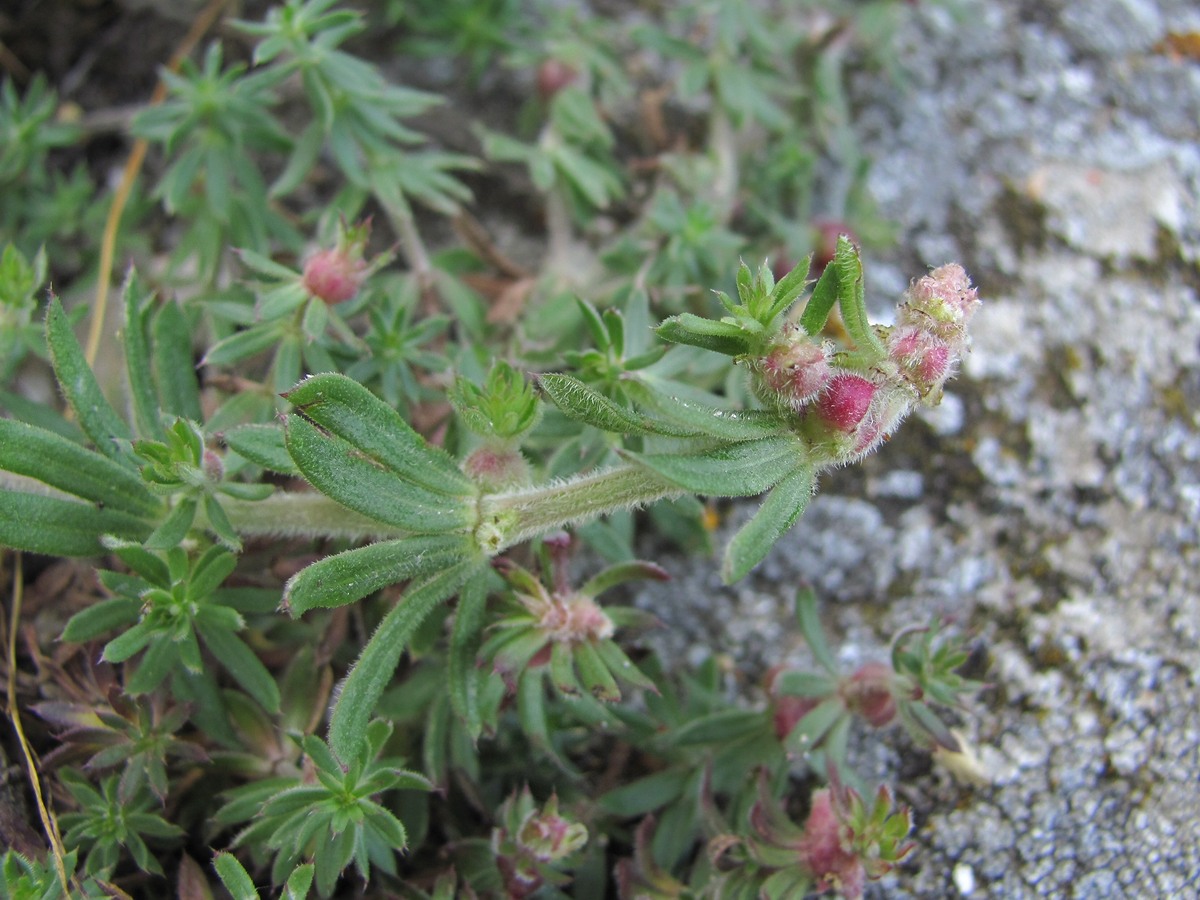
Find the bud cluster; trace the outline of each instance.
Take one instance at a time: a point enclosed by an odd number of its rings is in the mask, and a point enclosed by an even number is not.
[[[492,835],[491,850],[504,884],[505,896],[512,898],[523,898],[533,894],[546,885],[561,887],[571,881],[565,871],[569,858],[583,847],[589,838],[586,826],[559,812],[558,796],[554,795],[539,809],[527,786],[508,798],[499,811],[499,822]]]
[[[798,430],[829,462],[840,463],[856,460],[879,445],[918,401],[935,400],[968,343],[967,325],[980,301],[962,266],[949,263],[915,282],[907,291],[898,309],[896,325],[885,335],[879,359],[864,363],[864,353],[836,354],[830,342],[815,339],[796,324],[786,325],[762,354],[751,360],[756,392],[763,401],[798,418]]]
[[[914,283],[907,292],[898,310],[896,324],[888,338],[887,347],[890,359],[896,364],[901,374],[917,391],[920,397],[935,396],[952,372],[954,365],[968,346],[967,324],[981,302],[964,269],[955,263],[940,267]]]

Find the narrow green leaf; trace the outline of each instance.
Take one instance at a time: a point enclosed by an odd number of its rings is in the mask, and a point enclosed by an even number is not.
[[[776,542],[789,530],[803,513],[812,497],[814,488],[814,475],[811,467],[803,465],[782,479],[772,490],[753,517],[740,529],[726,548],[722,571],[723,580],[729,585],[742,578],[763,559]]]
[[[477,740],[482,730],[482,721],[479,699],[480,679],[486,676],[478,666],[478,653],[486,617],[487,582],[485,577],[479,576],[469,581],[460,592],[449,643],[447,663],[447,677],[450,699],[454,711],[463,721],[472,740]]]
[[[618,684],[594,645],[590,642],[584,641],[574,646],[574,656],[580,682],[586,690],[599,700],[609,702],[615,702],[621,700],[621,693]]]
[[[928,705],[923,702],[902,702],[900,709],[903,718],[915,723],[917,730],[925,732],[939,745],[950,752],[956,753],[961,752],[961,747],[957,739],[945,724]]]
[[[436,605],[454,594],[487,564],[475,555],[413,583],[381,622],[344,682],[339,698],[332,713],[329,734],[329,745],[344,763],[354,759],[366,732],[371,714],[381,694],[393,675],[408,642],[415,630]]]
[[[284,169],[270,187],[269,194],[270,198],[277,198],[288,194],[300,185],[312,172],[324,142],[324,130],[319,121],[313,120],[296,141]]]
[[[798,589],[795,603],[797,623],[806,642],[819,664],[835,678],[839,676],[839,670],[835,659],[828,645],[820,622],[816,595],[811,587],[804,586]]]
[[[184,498],[179,500],[163,522],[145,539],[145,546],[150,549],[165,550],[178,546],[186,536],[194,521],[197,508],[196,500],[189,498]]]
[[[404,421],[400,414],[355,381],[340,374],[326,373],[305,379],[285,395],[301,415],[319,427],[343,439],[363,455],[412,482],[433,491],[458,496],[473,496],[476,488],[445,452],[431,446]]]
[[[179,304],[173,301],[163,302],[152,322],[154,369],[161,407],[166,413],[198,422],[203,421],[198,383],[193,356],[192,330]]]
[[[762,493],[777,483],[794,469],[803,452],[802,447],[794,437],[780,436],[751,441],[727,444],[706,451],[681,454],[637,454],[626,451],[621,454],[690,492],[708,496],[750,496]]]
[[[838,302],[845,328],[859,351],[878,360],[887,356],[886,348],[869,322],[865,301],[864,275],[861,260],[852,242],[844,236],[839,236],[834,261],[831,265],[837,270],[838,283],[837,288]]]
[[[73,442],[83,444],[87,437],[75,422],[69,422],[52,407],[7,390],[0,390],[0,409],[6,410],[12,418],[49,430]]]
[[[796,266],[775,285],[772,295],[772,305],[763,322],[764,326],[770,327],[775,318],[784,312],[795,302],[809,282],[808,275],[811,268],[812,254],[804,262]]]
[[[580,683],[575,671],[575,660],[572,645],[562,641],[554,641],[550,642],[551,652],[548,669],[551,680],[555,688],[559,693],[570,696],[578,695],[581,691]]]
[[[790,753],[803,755],[813,750],[846,712],[841,699],[835,696],[823,701],[800,720],[786,738],[786,745]]]
[[[124,330],[122,335],[127,375],[135,420],[138,431],[143,437],[161,439],[165,436],[160,419],[158,398],[153,384],[151,358],[146,334],[147,306],[150,297],[144,296],[134,270],[130,269],[121,291],[121,300],[124,312]]]
[[[583,316],[594,346],[602,351],[607,351],[611,345],[608,332],[604,320],[594,306],[582,298],[577,296],[575,300],[578,308]]]
[[[788,670],[777,675],[773,683],[773,691],[781,696],[804,697],[827,697],[837,689],[837,679],[829,676],[796,670]]]
[[[438,568],[442,568],[472,552],[470,540],[463,536],[417,536],[371,544],[324,558],[300,571],[287,582],[283,594],[283,604],[294,618],[315,607],[335,607],[354,602],[385,586],[423,575]]]
[[[795,898],[806,896],[812,888],[812,878],[806,870],[798,866],[791,866],[775,872],[763,882],[762,886],[754,896],[765,898],[765,900],[791,900]]]
[[[690,313],[685,313],[667,318],[655,331],[662,339],[674,343],[692,345],[731,356],[739,356],[748,352],[750,347],[749,341],[740,327],[734,324],[707,319]]]
[[[192,568],[189,580],[187,593],[189,600],[200,602],[212,595],[236,567],[236,557],[232,553],[215,546],[205,551]]]
[[[265,322],[234,333],[212,345],[205,354],[202,363],[209,366],[225,366],[255,355],[279,344],[281,339],[279,326],[274,322]]]
[[[274,679],[261,661],[245,643],[233,633],[224,629],[197,622],[197,629],[205,644],[239,685],[270,713],[279,712],[281,699],[279,689]]]
[[[284,900],[306,900],[311,887],[314,875],[314,866],[310,862],[298,866],[289,877],[285,885]]]
[[[419,482],[405,477],[338,436],[321,430],[304,417],[294,415],[289,417],[286,438],[288,450],[303,476],[323,493],[345,506],[371,518],[405,530],[422,533],[441,533],[462,530],[470,526],[474,519],[473,502],[465,495],[451,496],[423,486]]]
[[[606,431],[621,434],[643,435],[651,433],[672,436],[693,436],[699,433],[695,429],[673,426],[669,423],[655,421],[619,405],[572,376],[552,373],[539,376],[538,381],[540,387],[567,417]]]
[[[155,689],[170,673],[180,659],[179,646],[164,633],[160,632],[152,637],[134,673],[126,682],[125,691],[132,696],[147,693]]]
[[[283,428],[276,424],[252,424],[230,428],[221,435],[226,445],[245,458],[268,470],[288,475],[297,475],[299,472],[287,450]]]
[[[600,797],[599,804],[606,812],[625,818],[643,816],[673,802],[683,790],[688,780],[688,769],[667,769],[638,779],[607,792]]]
[[[217,853],[214,858],[213,865],[223,885],[229,892],[234,900],[259,900],[259,895],[249,874],[233,854],[223,851]]]
[[[838,268],[833,264],[828,264],[822,273],[811,296],[806,304],[800,319],[800,325],[807,334],[816,337],[821,333],[832,310],[838,299]]]
[[[750,733],[763,730],[765,713],[759,711],[736,709],[726,709],[694,718],[673,732],[672,741],[678,746],[689,746],[705,744],[723,744]]]
[[[131,598],[118,597],[98,602],[76,613],[67,623],[61,636],[61,640],[77,643],[93,639],[121,626],[137,621],[141,606],[140,602]]]
[[[595,649],[612,674],[622,681],[633,687],[658,693],[658,686],[640,670],[617,644],[612,639],[598,642]]]
[[[606,567],[577,589],[582,596],[595,597],[617,585],[633,580],[650,579],[660,581],[670,580],[669,574],[659,565],[644,561],[635,560]]]
[[[140,477],[129,469],[96,452],[87,449],[51,431],[10,419],[0,419],[0,468],[41,481],[46,484],[99,505],[137,515],[152,516],[160,512],[161,503],[148,492]]]
[[[771,413],[759,410],[740,411],[702,404],[686,398],[669,395],[648,380],[630,380],[624,384],[626,392],[639,404],[651,412],[697,434],[702,434],[728,441],[743,441],[772,436],[779,433],[781,428],[778,418]]]
[[[152,638],[163,637],[153,623],[147,619],[143,618],[107,643],[103,650],[101,659],[106,662],[117,663],[124,662],[144,648]]]
[[[122,453],[117,441],[127,441],[132,437],[129,428],[105,398],[74,334],[69,321],[57,297],[52,297],[47,308],[45,324],[47,345],[54,370],[62,390],[80,425],[99,451],[110,458],[119,458]]]
[[[150,526],[142,519],[117,510],[99,509],[92,505],[56,498],[3,489],[0,493],[0,545],[13,549],[54,556],[78,557],[98,555],[104,551],[100,541],[102,535],[111,534],[133,540],[142,540],[150,533]]]

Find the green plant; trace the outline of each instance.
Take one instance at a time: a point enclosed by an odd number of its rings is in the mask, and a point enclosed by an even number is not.
[[[603,896],[611,879],[621,896],[787,896],[838,885],[850,897],[904,854],[910,819],[853,774],[845,752],[856,721],[877,729],[899,720],[923,746],[959,746],[937,711],[979,686],[958,673],[967,656],[937,624],[897,636],[891,660],[841,675],[817,622],[816,598],[800,593],[798,625],[824,672],[774,671],[765,705],[735,701],[714,658],[689,672],[646,651],[637,636],[657,620],[619,594],[631,580],[669,578],[668,567],[638,559],[647,527],[680,547],[707,545],[712,499],[764,497],[722,552],[725,580],[745,578],[803,514],[821,474],[875,451],[917,405],[936,403],[963,350],[978,297],[961,266],[946,264],[912,283],[888,327],[868,322],[861,250],[842,230],[815,267],[810,159],[830,153],[862,179],[837,97],[844,58],[814,72],[796,60],[826,50],[814,36],[776,28],[758,4],[718,4],[602,26],[607,47],[581,38],[585,12],[469,0],[414,6],[384,38],[463,65],[476,86],[511,76],[526,123],[510,131],[456,111],[488,165],[465,153],[426,118],[447,99],[395,79],[369,57],[365,17],[326,0],[287,0],[257,22],[234,22],[240,40],[219,41],[165,80],[165,100],[136,114],[130,130],[150,142],[155,210],[126,222],[152,241],[109,236],[138,262],[121,287],[119,339],[93,360],[74,336],[87,286],[77,262],[97,249],[80,236],[69,265],[19,238],[1,255],[0,546],[72,561],[91,575],[64,620],[30,634],[31,662],[52,675],[18,685],[50,729],[42,759],[62,805],[64,873],[84,895],[105,878],[131,893],[203,895],[215,885],[192,856],[211,846],[214,876],[235,897],[355,894],[364,883],[407,896]],[[0,157],[0,184],[46,186],[52,151],[83,138],[50,125],[54,95],[39,81],[21,96],[6,83],[0,106],[15,142]],[[545,254],[529,262],[509,260],[466,209],[517,217],[488,198],[507,179],[525,179]],[[627,112],[641,78],[625,60],[658,55],[655,96],[691,117],[677,136],[640,144]],[[13,895],[56,896],[59,870],[9,855],[3,881]],[[47,364],[64,400],[59,410],[25,395],[18,374]],[[2,214],[11,233],[51,234],[34,203],[19,202]],[[792,769],[801,765],[832,783],[803,802]],[[67,649],[51,661],[36,636],[54,631]],[[761,135],[792,151],[756,163]],[[834,5],[838,29],[855,29],[860,13]]]

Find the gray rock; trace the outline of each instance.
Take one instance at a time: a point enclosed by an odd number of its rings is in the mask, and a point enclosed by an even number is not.
[[[809,512],[745,584],[725,589],[708,566],[646,591],[641,600],[671,620],[666,644],[699,657],[711,647],[730,653],[747,669],[808,659],[789,623],[796,583],[813,583],[846,666],[883,655],[895,629],[947,614],[988,645],[992,688],[972,702],[963,726],[990,777],[986,786],[959,784],[938,767],[901,788],[920,822],[912,861],[869,890],[877,898],[1194,898],[1200,895],[1200,391],[1200,64],[1155,49],[1163,35],[1200,29],[1200,10],[1185,0],[1097,0],[1027,4],[961,0],[952,7],[923,3],[898,41],[906,50],[907,89],[866,76],[854,86],[877,199],[904,230],[903,245],[880,261],[886,272],[913,272],[957,257],[978,279],[986,303],[976,319],[974,347],[942,408],[922,413],[860,470],[828,476]],[[870,755],[876,774],[896,782],[913,747],[896,740],[892,752]],[[749,507],[731,516],[727,535],[750,514]],[[682,612],[678,591],[699,602]]]

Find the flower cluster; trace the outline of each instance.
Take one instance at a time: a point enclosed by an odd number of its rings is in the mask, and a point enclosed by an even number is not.
[[[896,323],[890,330],[879,328],[874,333],[882,339],[880,358],[860,347],[848,353],[836,353],[831,341],[816,339],[796,323],[785,326],[763,354],[750,362],[758,395],[767,403],[798,418],[798,430],[810,439],[811,445],[835,462],[852,462],[879,446],[917,402],[937,402],[943,385],[968,345],[967,325],[980,301],[962,266],[948,263],[915,282],[906,293],[898,309]]]
[[[505,895],[511,898],[525,898],[546,885],[563,886],[572,880],[564,871],[570,858],[586,844],[589,835],[586,826],[560,813],[557,795],[553,796],[539,809],[529,788],[525,786],[519,793],[514,792],[499,810],[499,822],[492,835],[491,850],[504,884]]]
[[[806,886],[821,891],[837,890],[847,900],[862,898],[866,881],[881,878],[911,851],[913,844],[906,839],[911,829],[911,813],[905,808],[895,809],[891,791],[882,785],[868,802],[855,790],[841,783],[832,772],[831,787],[813,792],[810,812],[802,829],[788,819],[782,808],[763,791],[751,813],[752,835],[749,840],[750,856],[764,866],[807,873],[813,882]]]

